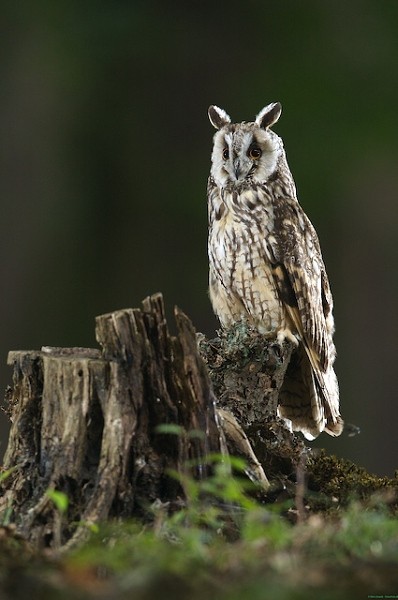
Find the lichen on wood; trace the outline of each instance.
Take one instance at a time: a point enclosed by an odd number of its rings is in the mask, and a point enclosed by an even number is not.
[[[306,451],[302,438],[291,432],[283,420],[277,417],[279,395],[294,347],[292,343],[285,341],[282,345],[273,337],[268,338],[251,327],[244,321],[240,321],[226,331],[219,331],[217,337],[207,341],[203,336],[199,335],[199,346],[210,375],[219,407],[232,413],[245,432],[252,448],[260,463],[264,465],[268,476],[277,476],[283,473],[292,471]]]

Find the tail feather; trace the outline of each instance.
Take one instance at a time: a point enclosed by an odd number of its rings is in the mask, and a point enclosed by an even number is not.
[[[306,350],[300,345],[292,356],[290,363],[287,369],[284,382],[281,389],[279,400],[279,414],[282,418],[290,420],[293,430],[302,432],[307,439],[315,439],[323,430],[336,437],[343,431],[343,422],[340,416],[338,408],[339,404],[337,379],[332,367],[329,367],[325,373],[314,367]]]

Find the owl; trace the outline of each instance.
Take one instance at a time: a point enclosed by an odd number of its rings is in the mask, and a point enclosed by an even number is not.
[[[209,222],[208,252],[209,256],[209,294],[214,311],[224,329],[242,319],[268,338],[275,337],[280,344],[285,340],[293,342],[295,349],[290,362],[279,398],[278,415],[288,421],[293,430],[302,432],[307,439],[314,439],[322,430],[335,437],[342,432],[343,422],[339,413],[339,389],[333,366],[335,359],[333,301],[317,235],[313,226],[297,200],[296,187],[288,165],[282,140],[271,128],[281,116],[281,103],[271,103],[260,111],[254,122],[232,123],[228,113],[216,106],[211,106],[208,112],[211,124],[216,128],[207,190]]]

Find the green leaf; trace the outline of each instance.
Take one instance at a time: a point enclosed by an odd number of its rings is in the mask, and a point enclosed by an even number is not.
[[[195,438],[204,440],[205,438],[205,434],[204,432],[200,430],[195,429],[193,430],[192,430],[187,433],[187,437],[191,439],[195,439]]]
[[[46,494],[52,501],[56,507],[58,511],[62,514],[66,513],[69,505],[69,500],[68,496],[64,493],[60,491],[49,489]]]
[[[17,468],[17,466],[14,466],[9,469],[5,470],[4,471],[0,473],[0,483],[1,483],[7,479]]]
[[[155,429],[157,433],[165,434],[182,435],[184,432],[184,428],[176,424],[170,423],[159,424]]]

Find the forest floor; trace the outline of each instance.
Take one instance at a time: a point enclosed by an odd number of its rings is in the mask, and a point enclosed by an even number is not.
[[[200,482],[189,478],[182,482],[188,501],[183,509],[170,515],[166,505],[152,505],[152,522],[147,524],[120,520],[96,526],[78,522],[76,526],[90,529],[90,537],[82,546],[66,553],[33,550],[11,527],[3,526],[0,530],[0,600],[32,598],[49,599],[100,599],[125,600],[179,599],[256,600],[279,599],[398,598],[398,479],[378,478],[350,463],[322,453],[308,459],[303,482],[290,488],[287,482],[273,482],[266,502],[256,499],[256,491],[246,485],[239,473],[244,466],[239,462],[232,463],[237,476],[233,476],[224,461],[216,462],[213,476]],[[62,494],[52,498],[60,513],[60,519],[67,520],[68,502]]]

